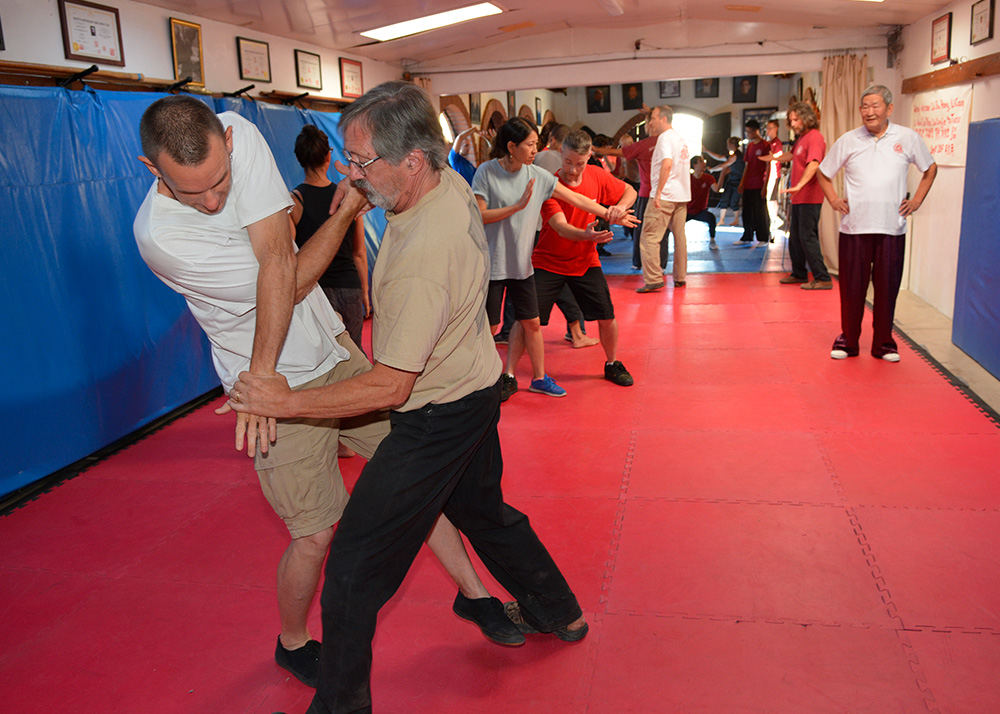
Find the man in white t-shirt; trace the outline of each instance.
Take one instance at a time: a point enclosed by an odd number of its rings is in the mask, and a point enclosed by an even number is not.
[[[820,164],[817,176],[821,187],[832,208],[842,214],[838,251],[842,333],[834,342],[831,357],[836,360],[857,356],[868,285],[874,286],[872,356],[891,362],[899,362],[899,356],[892,332],[895,305],[902,277],[905,253],[906,218],[920,207],[936,177],[937,165],[920,135],[910,129],[889,122],[893,111],[892,94],[885,86],[873,85],[863,92],[860,110],[863,126],[840,137]],[[911,163],[923,174],[914,195],[911,199],[907,192],[907,174]],[[843,167],[845,171],[845,197],[838,196],[831,180]]]
[[[339,248],[343,234],[367,201],[353,191],[296,256],[287,210],[292,201],[265,141],[254,125],[231,111],[216,116],[203,101],[182,94],[156,101],[144,113],[140,127],[144,156],[139,158],[156,177],[134,220],[134,232],[141,256],[161,281],[182,295],[208,337],[219,378],[231,400],[240,401],[234,384],[242,371],[264,376],[283,375],[294,389],[321,386],[362,374],[372,369],[315,283]],[[265,414],[238,414],[235,447],[242,448],[244,436],[266,498],[288,528],[292,539],[278,566],[277,589],[281,629],[276,648],[276,662],[305,683],[315,687],[321,645],[310,637],[306,622],[335,525],[349,500],[337,463],[337,445],[340,438],[368,459],[389,430],[387,414],[374,412],[349,419],[320,421],[276,420]],[[478,618],[480,599],[489,595],[474,572],[454,527],[443,519],[429,543],[473,606],[473,619],[490,639],[523,639],[508,620]]]
[[[636,291],[645,294],[665,287],[660,250],[660,244],[667,228],[673,233],[675,250],[673,270],[674,287],[683,287],[686,283],[686,242],[685,225],[687,217],[687,203],[691,200],[690,179],[690,154],[685,140],[672,126],[673,110],[668,106],[659,106],[652,110],[648,123],[649,133],[657,136],[650,169],[650,198],[643,216],[642,229],[640,236],[644,285]]]

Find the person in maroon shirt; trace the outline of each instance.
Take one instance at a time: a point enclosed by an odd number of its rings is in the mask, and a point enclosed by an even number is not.
[[[692,158],[691,199],[687,205],[687,221],[696,220],[707,223],[709,228],[710,250],[719,250],[715,240],[716,232],[716,216],[708,210],[710,191],[719,192],[714,178],[706,172],[706,160],[700,155]]]
[[[766,202],[767,180],[769,164],[760,161],[758,157],[767,155],[770,151],[770,145],[761,137],[759,121],[752,119],[745,124],[747,138],[750,140],[745,152],[745,170],[738,189],[743,198],[743,212],[744,234],[734,245],[739,246],[753,245],[754,235],[758,245],[767,246],[770,238],[770,222]]]

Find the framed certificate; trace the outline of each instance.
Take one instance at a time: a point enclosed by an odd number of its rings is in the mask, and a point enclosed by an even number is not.
[[[174,70],[174,78],[178,80],[191,77],[191,85],[205,87],[201,28],[199,24],[189,22],[173,18],[169,18]]]
[[[970,44],[975,45],[992,38],[994,34],[994,0],[979,0],[972,5],[970,40]]]
[[[948,13],[933,21],[932,26],[931,51],[931,63],[934,64],[950,60],[952,13]]]
[[[296,67],[297,85],[304,88],[322,90],[321,59],[320,55],[296,49],[294,50]]]
[[[269,47],[268,43],[241,37],[237,37],[238,60],[241,79],[267,82],[271,82],[271,70],[269,56]]]
[[[58,4],[64,48],[65,58],[73,60],[119,66],[125,66],[118,9],[80,0],[58,0]]]
[[[341,79],[341,93],[343,98],[358,98],[362,96],[364,92],[363,87],[362,63],[344,58],[339,58],[339,64]]]

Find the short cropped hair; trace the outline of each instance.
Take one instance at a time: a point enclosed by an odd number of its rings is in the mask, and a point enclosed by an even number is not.
[[[537,134],[537,130],[533,122],[521,117],[514,117],[505,122],[498,131],[490,154],[491,158],[497,159],[504,158],[510,155],[507,145],[510,141],[517,145],[529,138],[532,133]]]
[[[877,94],[881,96],[887,106],[892,103],[893,96],[890,90],[886,87],[882,85],[872,85],[865,89],[861,97],[862,103],[866,96]]]
[[[658,111],[661,116],[665,116],[668,123],[672,123],[673,115],[673,111],[671,107],[667,105],[661,105],[653,108]]]
[[[759,131],[761,126],[758,120],[754,119],[751,119],[745,122],[745,127],[749,129],[753,129]]]
[[[582,156],[589,153],[593,145],[593,141],[587,132],[580,130],[568,132],[562,143],[563,148],[569,150]]]
[[[811,106],[804,102],[796,102],[788,110],[789,113],[794,112],[802,122],[805,130],[817,129],[819,125],[819,120],[815,112]]]
[[[351,125],[357,124],[370,133],[372,146],[379,157],[397,166],[414,150],[422,151],[431,166],[438,172],[446,167],[449,146],[445,143],[437,115],[426,92],[414,84],[401,81],[390,81],[376,86],[361,97],[345,107],[341,114],[340,131],[343,136]]]
[[[564,142],[566,137],[571,132],[570,127],[564,124],[558,124],[550,130],[547,143],[551,143],[553,140],[558,142],[560,145]]]
[[[304,169],[319,168],[323,166],[330,152],[329,139],[327,134],[314,125],[310,124],[303,127],[295,142],[294,152],[299,163]]]
[[[213,110],[200,100],[188,95],[174,95],[157,100],[146,109],[140,121],[140,137],[144,156],[154,163],[163,151],[173,160],[183,166],[197,166],[207,158],[211,144],[210,140],[212,136],[225,140],[225,129]]]

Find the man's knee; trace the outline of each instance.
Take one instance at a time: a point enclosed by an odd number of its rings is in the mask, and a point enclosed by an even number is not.
[[[541,328],[540,318],[538,317],[531,318],[519,321],[526,332],[538,332]]]
[[[308,557],[321,559],[325,557],[333,537],[333,528],[330,527],[316,533],[298,538],[293,539],[292,546],[304,556]]]

